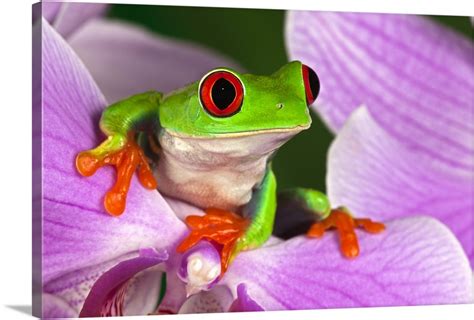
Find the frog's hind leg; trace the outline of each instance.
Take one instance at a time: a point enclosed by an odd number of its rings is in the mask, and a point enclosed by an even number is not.
[[[376,222],[366,218],[354,218],[347,208],[343,207],[332,209],[327,196],[320,192],[312,189],[299,188],[282,191],[279,195],[279,201],[297,204],[299,208],[295,208],[295,210],[300,209],[312,216],[311,220],[314,222],[306,233],[307,236],[313,238],[319,238],[323,236],[326,230],[334,228],[337,230],[341,249],[343,255],[348,258],[353,258],[359,255],[359,246],[357,237],[355,231],[356,228],[361,228],[370,233],[378,233],[383,231],[385,227],[382,223]]]

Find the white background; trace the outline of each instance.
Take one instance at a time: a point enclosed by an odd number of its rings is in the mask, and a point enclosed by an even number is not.
[[[1,185],[0,194],[0,319],[25,319],[31,307],[31,5],[36,1],[30,0],[3,0],[0,18],[1,23],[0,96],[0,181]],[[103,2],[170,4],[217,6],[243,6],[265,8],[283,8],[373,12],[416,13],[451,15],[467,15],[474,16],[474,0],[419,0],[415,1],[399,0],[334,0],[325,2],[312,0],[309,4],[299,0],[286,1],[254,0],[220,0],[181,0],[169,1],[147,0],[118,0]],[[474,304],[461,306],[445,306],[359,309],[282,312],[244,315],[249,319],[284,319],[288,317],[298,319],[367,319],[469,319],[474,313]],[[243,314],[222,315],[207,315],[205,319],[241,319]],[[203,319],[202,315],[165,316],[166,319]],[[132,319],[145,319],[144,316]]]

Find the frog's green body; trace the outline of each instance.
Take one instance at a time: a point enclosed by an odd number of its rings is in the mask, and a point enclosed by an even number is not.
[[[109,106],[103,113],[100,124],[102,131],[110,137],[102,145],[87,153],[99,158],[123,148],[130,138],[130,131],[150,131],[159,142],[160,148],[154,174],[158,184],[158,190],[164,194],[190,203],[202,208],[216,208],[235,212],[249,219],[249,223],[242,234],[233,245],[230,259],[239,251],[254,248],[263,244],[271,236],[276,209],[276,179],[271,167],[271,159],[278,148],[300,131],[309,128],[311,121],[308,106],[308,90],[310,100],[314,101],[317,91],[308,87],[310,82],[314,87],[314,79],[305,79],[304,65],[295,60],[268,77],[240,73],[224,68],[213,70],[199,81],[166,95],[156,92],[147,92],[133,96]],[[221,114],[225,109],[210,108],[205,96],[210,76],[218,72],[230,77],[228,82],[241,81],[241,100],[237,102],[238,88],[234,87],[234,98],[226,101],[226,96],[218,96],[222,90],[228,90],[228,83],[224,83],[220,91],[209,91],[216,106],[222,97],[230,106],[237,108],[228,114]],[[327,217],[331,210],[327,197],[319,192],[307,189],[299,189],[293,193],[307,209],[312,211],[321,219]],[[217,82],[213,82],[211,90],[215,89]]]

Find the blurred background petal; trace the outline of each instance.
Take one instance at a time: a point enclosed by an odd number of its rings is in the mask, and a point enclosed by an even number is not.
[[[69,39],[70,44],[86,65],[109,102],[114,102],[130,95],[149,90],[155,90],[166,93],[172,90],[180,88],[199,79],[212,68],[226,66],[237,70],[241,69],[235,62],[211,50],[194,44],[153,34],[140,27],[116,21],[95,20],[86,25]]]
[[[42,1],[42,16],[65,38],[69,36],[88,20],[104,15],[107,10],[108,4],[93,3],[49,2]],[[40,17],[33,17],[34,19]]]
[[[50,2],[42,1],[41,8],[41,10],[37,11],[33,11],[33,22],[34,22],[39,19],[41,19],[41,15],[50,23],[52,23],[57,15],[62,5],[62,3],[58,2]]]

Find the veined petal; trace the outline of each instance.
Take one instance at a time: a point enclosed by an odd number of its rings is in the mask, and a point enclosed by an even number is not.
[[[198,80],[212,68],[224,66],[239,68],[232,61],[212,51],[196,45],[167,38],[152,34],[139,27],[125,23],[102,20],[92,21],[86,25],[70,39],[71,45],[87,66],[103,92],[109,101],[114,102],[136,93],[151,90],[155,90],[166,93]]]
[[[361,255],[352,260],[342,257],[335,233],[331,232],[320,239],[311,239],[300,236],[276,245],[240,253],[221,281],[231,287],[235,287],[241,283],[245,283],[249,295],[265,310],[330,308],[438,304],[473,303],[471,270],[468,261],[456,239],[445,226],[433,219],[418,217],[402,219],[387,223],[387,230],[380,235],[373,235],[358,231]]]
[[[71,317],[78,317],[82,309],[82,316],[98,316],[120,311],[122,315],[143,315],[155,311],[158,302],[161,285],[161,275],[164,268],[161,264],[168,258],[166,252],[158,252],[151,248],[127,254],[110,261],[71,272],[47,283],[44,287],[44,292],[59,299],[63,303],[58,303],[55,310],[63,310],[72,313]]]
[[[290,13],[287,18],[286,37],[290,59],[299,59],[318,72],[321,82],[321,90],[316,109],[334,131],[340,130],[347,118],[355,108],[363,104],[367,106],[374,118],[390,135],[406,144],[409,148],[435,160],[441,165],[449,166],[463,175],[474,176],[474,146],[471,141],[474,134],[474,45],[471,40],[426,18],[409,15],[311,12],[299,11]]]
[[[59,297],[46,293],[42,293],[42,310],[43,314],[42,317],[43,319],[62,318],[72,318],[77,316],[77,313],[68,305],[66,301],[65,301]]]
[[[47,294],[60,298],[74,313],[73,317],[78,317],[83,304],[95,282],[106,272],[121,262],[138,256],[137,252],[133,252],[122,255],[111,260],[102,262],[96,265],[92,265],[81,269],[76,269],[51,280],[43,285],[43,291]]]
[[[342,205],[347,206],[358,216],[369,216],[377,219],[384,220],[416,214],[434,216],[451,228],[462,244],[472,263],[474,262],[473,226],[474,198],[473,181],[471,177],[463,177],[438,165],[436,160],[425,156],[423,153],[401,144],[387,133],[374,121],[366,108],[360,108],[354,112],[331,146],[328,155],[328,170],[327,181],[328,195],[334,206]]]
[[[147,305],[147,298],[151,297],[152,302],[158,303],[161,274],[156,272],[152,273],[156,281],[147,282],[156,284],[150,289],[155,289],[153,294],[148,297],[143,295],[147,290],[143,290],[143,286],[134,290],[132,295],[127,294],[130,285],[130,281],[141,272],[147,269],[155,266],[167,260],[169,255],[165,252],[159,253],[151,249],[141,251],[139,256],[135,258],[121,262],[106,272],[99,278],[95,282],[85,301],[80,314],[81,317],[114,316],[147,314],[155,311],[157,305],[152,305],[146,313],[143,313],[142,305]],[[131,307],[138,307],[138,314],[134,312],[126,314],[124,308],[127,306],[125,300],[127,297],[135,301]],[[144,299],[136,299],[141,296]]]
[[[62,3],[60,8],[56,12],[54,19],[54,23],[52,19],[48,19],[52,24],[53,27],[64,37],[68,37],[81,27],[86,21],[103,15],[107,8],[108,4],[92,3]],[[46,2],[43,6],[52,4]]]
[[[44,19],[42,29],[43,51],[42,57],[43,77],[43,130],[42,135],[35,136],[33,140],[43,144],[43,279],[46,282],[69,272],[112,260],[117,257],[144,247],[167,248],[174,245],[185,231],[185,226],[174,214],[158,192],[145,190],[134,177],[127,200],[127,209],[121,217],[115,218],[108,215],[103,208],[103,196],[114,181],[112,170],[101,169],[92,177],[86,178],[79,175],[75,167],[75,158],[78,152],[92,148],[105,138],[98,130],[98,119],[107,103],[86,68],[66,42]]]

